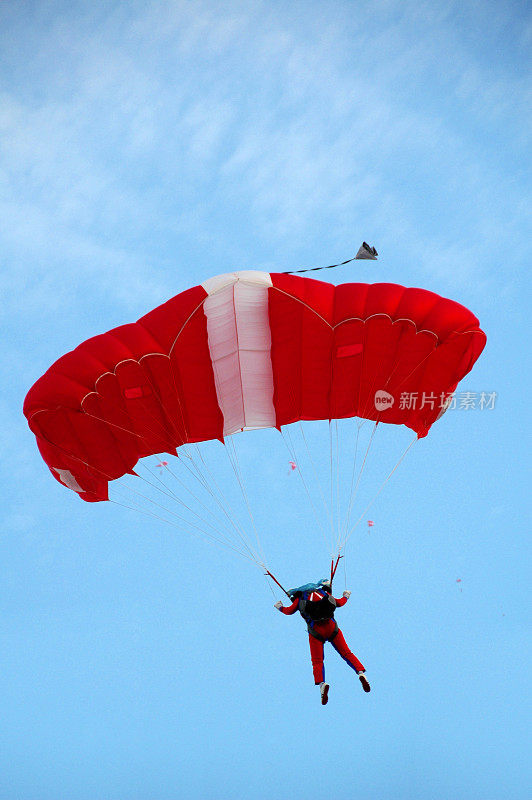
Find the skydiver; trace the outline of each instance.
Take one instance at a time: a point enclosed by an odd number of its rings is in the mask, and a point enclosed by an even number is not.
[[[329,684],[325,682],[324,657],[324,643],[328,640],[337,651],[357,674],[365,692],[370,692],[370,686],[365,676],[365,668],[355,655],[351,652],[340,629],[334,618],[335,607],[344,606],[351,594],[347,589],[341,598],[333,598],[331,580],[323,579],[317,584],[311,584],[289,591],[289,596],[294,598],[291,605],[285,607],[281,601],[275,602],[275,607],[284,614],[291,615],[299,611],[307,623],[312,665],[315,684],[320,687],[321,702],[324,706],[328,701]]]

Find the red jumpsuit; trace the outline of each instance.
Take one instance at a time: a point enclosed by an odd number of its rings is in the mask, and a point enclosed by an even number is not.
[[[340,629],[335,636],[336,624],[334,618],[314,623],[313,630],[325,640],[330,641],[332,645],[342,657],[357,673],[366,671],[364,666],[350,650]],[[309,640],[313,672],[315,684],[319,684],[325,680],[324,659],[324,642],[309,633]],[[297,597],[291,605],[280,609],[282,613],[290,615],[298,611],[299,600]],[[347,601],[346,596],[335,600],[337,607],[343,606]]]

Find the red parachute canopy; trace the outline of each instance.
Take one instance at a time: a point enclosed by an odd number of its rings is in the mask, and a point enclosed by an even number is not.
[[[40,451],[55,478],[88,501],[107,500],[108,482],[132,471],[138,460],[148,455],[173,451],[184,443],[220,439],[240,429],[279,427],[300,420],[336,419],[356,416],[380,422],[406,425],[422,438],[441,414],[444,401],[473,366],[487,341],[475,316],[462,305],[428,291],[391,284],[347,284],[336,286],[305,277],[248,271],[218,276],[183,292],[136,321],[90,339],[56,361],[28,392],[23,409]],[[418,403],[407,404],[400,398],[417,396]]]

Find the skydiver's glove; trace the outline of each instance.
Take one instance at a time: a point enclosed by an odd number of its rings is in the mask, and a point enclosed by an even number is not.
[[[343,593],[343,598],[344,596],[347,600],[350,597],[351,593],[351,591],[349,590],[345,590]]]
[[[282,601],[277,601],[274,605],[274,607],[280,610],[283,608],[283,604]]]

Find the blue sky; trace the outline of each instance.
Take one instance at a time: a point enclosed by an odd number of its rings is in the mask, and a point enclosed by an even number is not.
[[[530,670],[529,417],[530,109],[529,73],[532,20],[525,2],[128,2],[5,2],[0,5],[0,207],[2,324],[0,630],[1,647],[0,800],[149,800],[328,796],[421,800],[529,798],[532,780],[528,755]],[[379,262],[360,262],[323,274],[332,281],[390,281],[427,288],[464,303],[478,315],[489,342],[461,390],[498,392],[494,410],[451,410],[409,454],[368,515],[376,525],[358,530],[349,543],[345,581],[354,594],[337,616],[352,649],[366,664],[373,691],[365,696],[348,667],[329,649],[325,661],[332,696],[322,709],[313,685],[303,621],[276,614],[267,584],[252,564],[183,531],[108,504],[86,505],[52,479],[41,460],[21,412],[24,394],[52,361],[87,337],[128,321],[206,277],[236,269],[280,270],[338,262],[354,254],[363,239],[378,247]],[[259,432],[237,442],[257,525],[271,564],[288,585],[322,576],[326,559],[281,438],[265,440]],[[357,504],[377,487],[410,438],[408,432],[386,432],[379,432]],[[228,462],[213,450],[213,467],[222,473]]]

